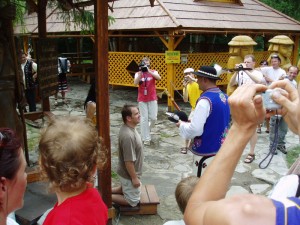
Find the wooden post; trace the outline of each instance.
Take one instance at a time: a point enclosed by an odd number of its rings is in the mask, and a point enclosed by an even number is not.
[[[293,54],[292,65],[297,65],[298,60],[298,56],[299,42],[299,37],[300,36],[296,35],[294,41],[295,45],[294,46]]]
[[[96,70],[95,73],[96,83],[97,115],[97,124],[99,135],[103,138],[102,149],[103,151],[105,147],[104,155],[105,153],[106,163],[102,169],[98,171],[98,187],[102,193],[102,197],[108,208],[112,208],[111,183],[111,151],[110,138],[109,97],[108,69],[108,0],[96,0],[95,3],[95,41],[96,52],[95,57],[96,61],[95,65]],[[112,224],[111,218],[108,222],[108,224]]]
[[[46,16],[46,12],[47,0],[39,0],[38,3],[38,30],[39,38],[46,38],[47,34]],[[42,110],[45,111],[50,111],[50,106],[49,97],[42,99]]]
[[[174,100],[174,89],[172,83],[174,80],[175,74],[175,67],[173,63],[169,63],[168,65],[167,63],[167,89],[169,93],[171,96],[171,98],[168,98],[168,111],[172,111],[174,110],[174,106],[171,99],[173,98]],[[174,39],[175,37],[171,35],[169,35],[168,44],[168,51],[173,51],[174,49]]]

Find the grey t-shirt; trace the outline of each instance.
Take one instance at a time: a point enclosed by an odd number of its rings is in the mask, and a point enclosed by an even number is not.
[[[131,178],[125,166],[125,161],[133,161],[134,163],[135,170],[138,177],[142,176],[142,167],[144,159],[143,148],[143,146],[141,138],[139,134],[136,130],[137,129],[129,127],[125,124],[123,124],[120,129],[119,134],[119,143],[118,141],[119,149],[119,159],[117,173],[122,177],[126,179],[130,179],[131,181]]]

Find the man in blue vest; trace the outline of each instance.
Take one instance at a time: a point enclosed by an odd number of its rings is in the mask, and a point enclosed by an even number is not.
[[[197,82],[200,88],[203,92],[197,102],[194,115],[191,122],[186,122],[180,121],[176,124],[179,128],[180,136],[186,139],[193,139],[191,150],[193,154],[200,156],[214,156],[218,151],[225,139],[229,128],[230,112],[228,101],[228,96],[219,89],[216,84],[216,81],[220,79],[219,75],[214,67],[208,66],[203,66],[197,71],[193,72],[197,77]]]

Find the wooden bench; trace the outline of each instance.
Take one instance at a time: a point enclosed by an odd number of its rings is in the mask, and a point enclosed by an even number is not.
[[[158,196],[154,185],[143,185],[141,189],[141,196],[140,203],[135,207],[125,206],[121,206],[119,207],[119,211],[121,215],[152,215],[157,214],[157,205],[160,204]]]

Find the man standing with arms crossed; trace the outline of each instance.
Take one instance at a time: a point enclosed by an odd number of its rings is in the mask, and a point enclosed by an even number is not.
[[[277,140],[275,140],[275,130],[276,120],[280,120],[278,122],[278,140],[276,150],[275,148],[273,152],[276,156],[277,150],[279,150],[283,153],[286,154],[285,140],[285,136],[287,132],[288,127],[286,123],[281,115],[275,115],[270,118],[270,133],[269,138],[270,144],[269,151],[273,147],[273,143]],[[279,56],[279,55],[274,54],[272,55],[271,56],[271,65],[273,66],[267,67],[262,67],[260,68],[268,85],[275,81],[282,80],[286,77],[286,72],[281,67],[280,69],[281,60]]]
[[[264,84],[265,82],[263,75],[260,71],[254,69],[255,67],[255,59],[254,55],[246,55],[244,58],[244,63],[236,65],[236,68],[243,67],[241,68],[233,74],[229,83],[229,86],[232,88],[236,86],[241,86],[245,84],[256,84],[254,83],[260,84]],[[244,163],[252,163],[255,158],[255,154],[254,152],[255,146],[257,142],[257,133],[255,132],[250,139],[250,150],[247,156],[244,161]],[[252,69],[250,70],[244,70],[243,68],[247,68]]]
[[[189,102],[192,108],[188,119],[189,119],[190,122],[193,117],[196,105],[196,103],[202,92],[199,88],[199,86],[196,79],[194,73],[193,75],[194,69],[192,68],[188,68],[184,70],[184,74],[183,89],[183,98],[184,102]],[[181,152],[182,154],[186,154],[189,148],[190,143],[190,139],[186,139],[185,142],[185,147],[181,148]]]
[[[112,202],[122,205],[129,205],[134,207],[138,204],[140,200],[141,190],[141,185],[140,178],[142,174],[142,167],[144,158],[143,151],[143,146],[141,138],[135,128],[140,121],[140,115],[139,111],[137,107],[133,105],[124,105],[121,113],[122,117],[124,123],[120,129],[119,134],[119,159],[117,172],[121,183],[121,186],[112,189]]]
[[[151,142],[151,137],[150,133],[151,127],[154,126],[157,119],[157,114],[158,110],[156,90],[155,83],[156,80],[160,80],[161,78],[157,71],[150,69],[150,60],[148,57],[144,57],[139,67],[140,71],[135,74],[134,83],[136,85],[138,85],[138,104],[140,112],[141,118],[141,132],[142,140],[144,144],[149,146]]]

